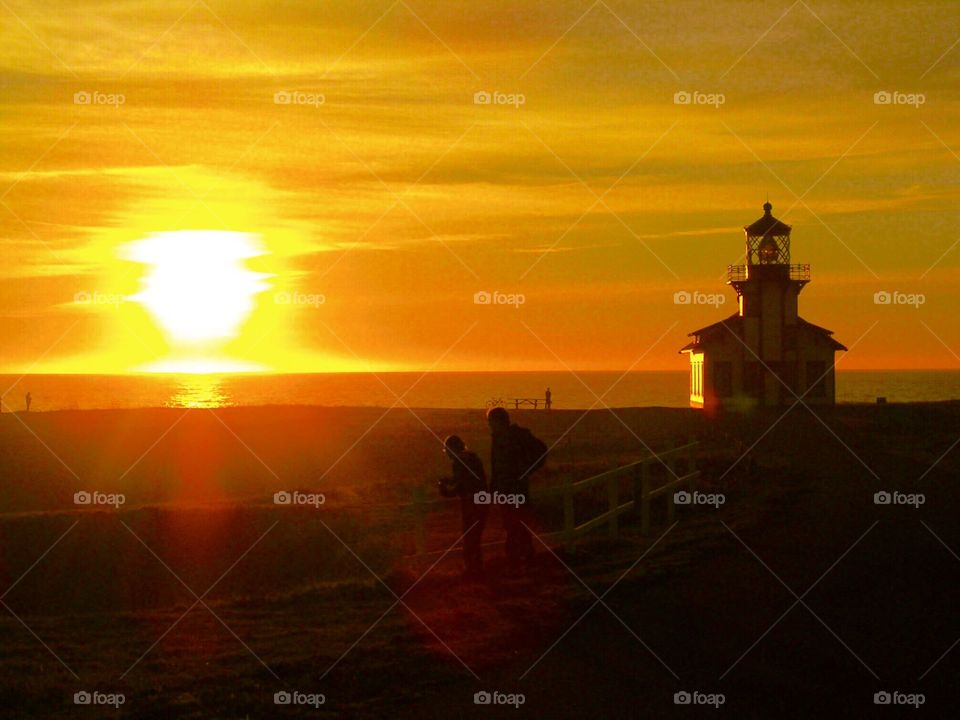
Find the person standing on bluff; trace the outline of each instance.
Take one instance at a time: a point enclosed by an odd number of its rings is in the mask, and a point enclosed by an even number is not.
[[[441,495],[445,497],[459,497],[461,501],[462,524],[463,528],[464,580],[478,580],[483,576],[482,535],[486,521],[488,505],[482,502],[487,494],[487,482],[482,462],[476,454],[466,448],[465,444],[459,436],[451,435],[444,440],[444,453],[452,460],[452,477],[441,479],[438,484]]]
[[[547,446],[527,429],[510,422],[509,414],[503,407],[493,407],[487,413],[487,419],[491,434],[491,489],[494,500],[500,504],[504,527],[507,533],[505,548],[510,574],[517,574],[528,568],[534,555],[531,533],[528,527],[530,516],[530,503],[529,490],[530,476],[544,464],[548,451]]]

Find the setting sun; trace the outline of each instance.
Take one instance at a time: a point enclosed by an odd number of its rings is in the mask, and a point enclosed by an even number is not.
[[[253,271],[245,265],[246,260],[264,254],[258,238],[249,234],[223,231],[191,230],[157,233],[130,244],[123,253],[124,258],[147,265],[140,292],[128,298],[142,304],[165,334],[175,355],[186,355],[189,359],[180,363],[194,371],[219,371],[221,363],[212,360],[226,342],[236,337],[254,307],[256,295],[268,289],[267,274]]]
[[[255,238],[247,234],[217,231],[181,231],[155,234],[131,245],[126,254],[128,259],[147,264],[150,268],[143,281],[143,290],[130,298],[143,304],[175,343],[203,344],[226,340],[236,336],[240,325],[253,308],[255,295],[267,288],[264,274],[254,272],[244,266],[244,260],[263,254]]]

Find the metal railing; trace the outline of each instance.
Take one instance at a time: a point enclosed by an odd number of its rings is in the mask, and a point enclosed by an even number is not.
[[[747,279],[747,265],[728,265],[727,270],[727,274],[728,282],[743,281]]]
[[[789,277],[792,280],[807,281],[811,280],[810,264],[789,264]],[[727,270],[727,274],[728,282],[733,282],[744,281],[748,279],[748,265],[728,265]]]

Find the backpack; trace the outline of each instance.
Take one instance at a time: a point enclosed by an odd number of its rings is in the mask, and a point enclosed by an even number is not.
[[[535,436],[526,428],[517,427],[515,436],[522,464],[522,478],[527,481],[530,476],[545,464],[548,453],[548,449],[545,443]]]

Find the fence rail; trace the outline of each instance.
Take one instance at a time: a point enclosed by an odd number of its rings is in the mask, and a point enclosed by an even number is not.
[[[523,406],[532,406],[535,410],[539,407],[547,408],[549,406],[544,398],[515,398],[511,401],[515,409],[519,409]]]
[[[693,490],[700,473],[695,467],[694,453],[697,446],[695,441],[680,446],[669,448],[627,465],[578,481],[565,483],[561,488],[564,506],[564,528],[559,533],[565,546],[571,548],[577,540],[592,531],[606,525],[609,539],[616,539],[619,535],[619,522],[622,515],[639,512],[641,534],[649,533],[651,521],[651,502],[667,495],[667,514],[668,522],[672,521],[674,514],[673,492],[683,487]],[[601,485],[606,485],[608,509],[604,513],[578,524],[576,516],[576,496],[578,492]],[[626,502],[620,503],[621,487],[625,480],[631,484],[632,498]],[[654,477],[657,468],[664,468],[666,476],[665,482],[654,485]],[[678,473],[677,466],[681,459],[687,466]]]
[[[682,488],[693,491],[701,473],[696,468],[695,453],[699,443],[693,441],[677,446],[671,446],[633,462],[581,480],[566,479],[560,484],[537,490],[530,494],[533,501],[560,497],[563,505],[563,530],[545,533],[544,537],[558,538],[566,548],[572,549],[578,539],[606,525],[608,538],[615,539],[619,536],[621,517],[628,514],[639,515],[640,533],[649,534],[651,522],[651,503],[665,497],[668,523],[673,521],[675,510],[672,494]],[[416,487],[410,508],[414,517],[416,554],[425,554],[425,518],[430,507],[449,505],[451,501],[442,499],[427,500],[424,487]],[[577,511],[577,495],[582,492],[605,486],[607,510],[594,517],[578,522]],[[621,491],[624,484],[628,485],[630,498],[621,503]]]

